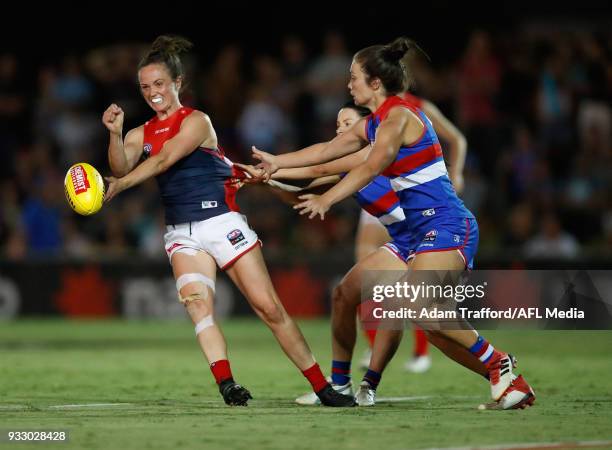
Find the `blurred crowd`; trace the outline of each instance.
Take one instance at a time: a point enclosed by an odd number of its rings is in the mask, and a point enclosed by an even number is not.
[[[477,216],[481,232],[480,254],[538,258],[583,258],[612,257],[612,34],[528,30],[521,33],[492,34],[475,29],[466,40],[461,53],[446,61],[415,59],[408,65],[415,79],[415,93],[434,102],[467,136],[468,149],[463,200]],[[63,193],[63,178],[69,166],[82,161],[91,163],[104,174],[109,174],[106,152],[108,135],[101,121],[101,113],[113,101],[126,111],[125,131],[148,120],[153,114],[140,96],[136,81],[136,66],[148,43],[125,43],[64,56],[56,62],[38,65],[35,79],[25,78],[23,62],[13,53],[0,54],[0,256],[14,261],[48,256],[74,258],[139,257],[163,258],[163,217],[154,179],[120,195],[93,217],[79,217],[69,209]],[[322,34],[318,49],[310,48],[300,36],[286,36],[267,54],[253,54],[238,44],[223,46],[212,60],[198,59],[197,48],[187,61],[187,86],[182,96],[183,104],[204,110],[210,116],[226,155],[234,161],[251,162],[250,145],[279,154],[334,137],[336,112],[348,98],[348,70],[354,49],[348,47],[343,35],[332,31]],[[239,203],[270,254],[300,257],[341,253],[351,257],[359,209],[350,199],[337,206],[325,221],[303,219],[264,187],[246,186],[238,194]]]

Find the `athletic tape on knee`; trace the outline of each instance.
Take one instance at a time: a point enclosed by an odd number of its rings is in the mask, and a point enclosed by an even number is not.
[[[185,304],[188,302],[198,300],[205,300],[209,297],[207,292],[201,293],[196,293],[188,295],[184,297],[181,296],[180,291],[178,294],[178,298],[180,303]]]
[[[200,282],[211,288],[212,291],[215,292],[215,285],[214,281],[210,278],[200,273],[188,273],[180,276],[176,281],[177,292],[178,291],[187,284],[193,282]]]
[[[195,327],[195,334],[196,336],[205,329],[214,325],[213,317],[212,315],[208,315],[198,322]]]

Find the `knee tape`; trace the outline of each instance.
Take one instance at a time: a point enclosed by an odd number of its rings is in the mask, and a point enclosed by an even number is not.
[[[196,336],[205,329],[214,325],[213,316],[211,315],[207,315],[209,316],[206,316],[196,324],[195,329],[195,334]]]
[[[181,296],[180,291],[187,284],[195,282],[199,282],[210,288],[214,295],[215,289],[215,285],[213,280],[200,273],[189,273],[181,275],[177,278],[176,282],[176,286],[180,303],[185,303],[189,301],[198,300],[204,300],[209,296],[206,290],[202,293],[196,293],[183,297]]]

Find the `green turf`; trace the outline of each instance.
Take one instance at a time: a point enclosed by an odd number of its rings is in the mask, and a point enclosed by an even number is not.
[[[612,439],[612,332],[541,331],[487,332],[486,336],[497,346],[517,353],[520,368],[539,395],[535,407],[522,411],[478,411],[475,406],[487,401],[488,387],[485,381],[450,362],[435,350],[433,369],[426,375],[406,374],[401,367],[409,351],[409,338],[386,373],[378,392],[379,397],[422,397],[409,401],[382,403],[373,408],[336,409],[295,406],[291,400],[309,389],[305,380],[286,359],[265,327],[257,321],[236,320],[223,323],[235,377],[249,388],[255,397],[248,408],[225,407],[193,338],[193,328],[186,322],[111,322],[23,321],[0,324],[0,429],[62,429],[70,431],[70,444],[14,444],[13,448],[152,449],[324,449],[379,449],[422,448],[528,442]],[[325,371],[329,370],[329,330],[327,321],[301,322],[301,327]],[[85,403],[129,403],[124,406],[59,409],[52,406]],[[11,445],[0,443],[0,450]]]

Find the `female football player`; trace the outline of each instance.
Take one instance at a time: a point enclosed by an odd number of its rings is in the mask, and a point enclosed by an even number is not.
[[[397,95],[406,90],[408,81],[404,58],[409,49],[418,48],[411,40],[400,38],[390,44],[367,47],[356,54],[351,65],[349,89],[356,104],[367,107],[372,113],[326,145],[313,146],[296,152],[276,156],[254,149],[254,156],[262,161],[261,166],[269,176],[281,168],[310,166],[359,152],[368,142],[372,148],[365,160],[355,167],[338,183],[321,196],[310,194],[302,196],[303,202],[294,207],[311,218],[318,215],[323,219],[330,206],[355,193],[360,205],[384,223],[393,240],[355,265],[335,290],[332,311],[332,372],[344,375],[349,373],[355,339],[355,313],[358,302],[363,270],[392,269],[402,270],[398,262],[408,262],[412,272],[441,270],[460,271],[471,267],[478,243],[478,227],[474,217],[457,196],[450,182],[437,137],[428,116]],[[487,367],[492,399],[504,409],[522,407],[533,402],[534,393],[521,376],[515,377],[511,371],[515,360],[508,354],[497,350],[466,323],[460,323],[453,329],[439,329],[442,335],[460,345],[477,357]],[[356,397],[358,404],[367,406],[375,404],[375,393],[383,371],[401,339],[401,330],[379,330],[374,346],[372,359]]]
[[[141,94],[155,114],[151,120],[123,135],[124,111],[113,103],[103,114],[102,121],[109,131],[108,158],[114,177],[109,177],[105,200],[109,201],[122,191],[138,184],[151,177],[156,177],[165,211],[166,228],[165,247],[175,277],[179,300],[183,303],[195,326],[195,334],[225,401],[228,405],[246,405],[251,396],[248,390],[235,382],[228,359],[225,339],[213,316],[216,268],[224,270],[244,295],[258,316],[268,325],[285,353],[302,372],[324,405],[335,406],[354,406],[354,398],[336,393],[325,379],[299,329],[285,311],[273,287],[263,259],[257,235],[248,225],[244,216],[239,213],[235,200],[236,187],[235,178],[242,176],[220,149],[211,120],[205,113],[183,106],[178,98],[184,78],[180,54],[191,47],[191,43],[181,37],[159,36],[138,66],[138,78]]]

